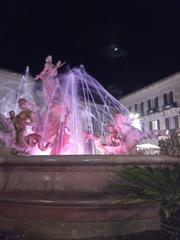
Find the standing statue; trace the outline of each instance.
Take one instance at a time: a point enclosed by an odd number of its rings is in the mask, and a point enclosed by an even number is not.
[[[42,141],[43,145],[47,146],[48,145],[52,145],[51,155],[53,154],[58,155],[64,148],[64,146],[68,144],[70,138],[67,130],[65,126],[66,125],[68,113],[66,100],[64,99],[62,90],[59,82],[57,69],[64,65],[65,63],[61,63],[61,61],[58,61],[55,66],[52,62],[52,57],[48,56],[45,63],[44,68],[41,73],[37,75],[35,79],[41,79],[43,86],[43,92],[44,100],[48,108],[46,113],[44,114],[44,118],[42,136]]]
[[[49,106],[50,103],[53,96],[54,92],[56,88],[59,84],[59,81],[57,76],[58,74],[57,69],[63,66],[65,63],[66,62],[62,63],[60,62],[62,61],[58,61],[55,66],[52,62],[52,58],[50,55],[46,58],[44,68],[35,78],[37,80],[39,79],[43,81],[43,94],[46,105]]]

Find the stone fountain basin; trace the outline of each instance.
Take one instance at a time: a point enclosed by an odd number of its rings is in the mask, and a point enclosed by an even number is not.
[[[131,165],[151,166],[158,165],[172,165],[180,163],[180,158],[165,156],[139,156],[135,155],[131,156],[103,155],[78,155],[74,156],[31,156],[27,157],[21,156],[0,156],[0,224],[4,230],[10,230],[14,229],[18,231],[23,232],[34,239],[85,239],[89,237],[104,236],[112,236],[148,230],[155,230],[159,228],[159,221],[158,206],[145,203],[141,203],[128,205],[122,205],[117,201],[118,197],[111,188],[118,180],[116,173],[126,166]]]

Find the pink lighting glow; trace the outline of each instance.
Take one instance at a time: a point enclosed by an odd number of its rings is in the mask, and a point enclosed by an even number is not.
[[[28,155],[57,155],[80,154],[129,154],[136,145],[143,137],[143,133],[132,124],[132,120],[127,109],[118,101],[105,90],[101,84],[88,74],[86,72],[83,66],[71,69],[63,74],[58,74],[57,69],[65,64],[59,61],[55,66],[52,62],[51,56],[47,56],[44,68],[40,74],[36,76],[35,83],[42,84],[42,90],[38,90],[38,97],[34,97],[29,93],[27,87],[23,97],[27,96],[20,108],[19,113],[15,113],[14,118],[10,118],[13,124],[16,139],[8,143],[12,148],[18,149],[17,151],[24,152]],[[22,93],[18,95],[19,99],[12,99],[16,104],[22,97]],[[1,117],[0,120],[6,122],[7,128],[7,118]],[[25,84],[24,80],[21,83],[21,85]],[[2,133],[0,133],[0,138],[2,138]]]

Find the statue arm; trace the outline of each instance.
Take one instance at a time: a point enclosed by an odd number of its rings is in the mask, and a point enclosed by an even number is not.
[[[61,63],[61,61],[58,61],[55,67],[57,68],[55,69],[57,69],[61,67],[67,63],[65,62]]]
[[[41,74],[36,75],[35,79],[37,80],[39,79],[43,80],[43,78],[49,75],[49,74],[54,73],[57,69],[61,67],[65,64],[67,63],[65,62],[61,63],[61,61],[59,61],[55,64],[57,65],[55,65],[51,63],[52,64],[46,63],[45,64],[44,69],[39,73]]]
[[[48,75],[49,69],[51,66],[49,64],[45,64],[44,67],[44,69],[37,75],[36,75],[35,79],[37,80],[38,79],[42,79],[47,73]]]

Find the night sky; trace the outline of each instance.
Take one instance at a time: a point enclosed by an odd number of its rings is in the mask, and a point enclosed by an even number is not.
[[[24,1],[12,0],[1,3],[0,20],[0,68],[4,68],[18,72],[23,73],[27,65],[29,65],[31,74],[35,75],[41,70],[46,56],[50,54],[53,56],[55,62],[58,60],[66,61],[68,65],[72,67],[81,64],[85,66],[86,71],[106,87],[112,84],[114,84],[126,94],[153,82],[170,75],[180,70],[180,0],[133,1],[131,0],[105,1],[100,0],[94,1],[85,0],[83,1],[63,1],[59,0],[55,1]]]

